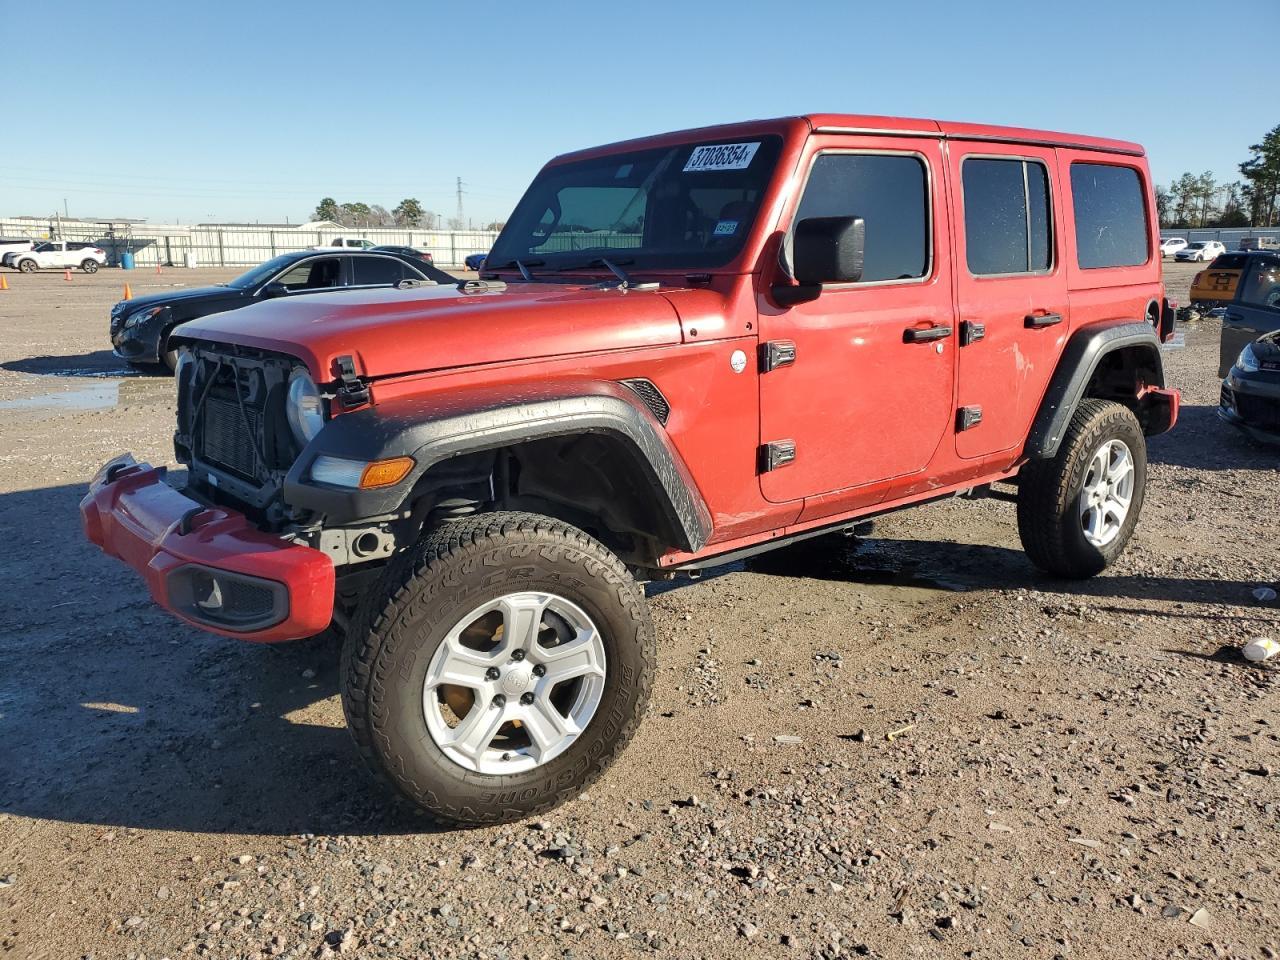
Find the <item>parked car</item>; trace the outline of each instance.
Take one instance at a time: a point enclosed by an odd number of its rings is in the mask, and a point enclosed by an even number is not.
[[[365,238],[346,236],[339,236],[313,247],[314,250],[331,250],[336,247],[346,250],[366,250],[374,248],[376,244],[372,241]]]
[[[1171,257],[1188,246],[1188,240],[1181,237],[1174,237],[1161,240],[1160,245],[1160,250],[1162,257]]]
[[[35,246],[36,242],[30,238],[0,237],[0,263],[2,263],[7,255],[11,253],[20,253],[29,251]]]
[[[1219,372],[1224,378],[1221,390],[1219,416],[1260,440],[1280,443],[1280,252],[1267,252],[1250,255],[1235,297],[1227,310],[1222,327]]]
[[[1221,388],[1219,416],[1227,422],[1239,428],[1254,438],[1269,443],[1280,444],[1280,329],[1262,336],[1244,346],[1228,370]]]
[[[336,254],[304,251],[282,254],[250,270],[226,284],[164,292],[122,301],[114,305],[110,314],[110,337],[116,355],[133,365],[164,364],[171,372],[177,364],[177,347],[169,341],[174,328],[190,319],[232,310],[273,298],[294,300],[307,295],[344,288],[370,288],[391,286],[406,280],[451,284],[456,279],[419,259],[396,254],[358,251]]]
[[[479,253],[474,253],[464,257],[464,265],[467,270],[476,271],[484,270],[487,254]]]
[[[88,538],[141,573],[159,602],[186,622],[230,636],[273,643],[332,630],[345,634],[341,686],[346,718],[363,757],[402,793],[438,818],[461,822],[506,822],[563,803],[604,771],[637,729],[654,683],[657,640],[639,581],[669,578],[863,523],[867,517],[1015,480],[1019,535],[1032,563],[1056,576],[1091,577],[1118,559],[1135,528],[1146,493],[1146,439],[1175,425],[1180,394],[1165,386],[1160,341],[1173,336],[1173,311],[1163,294],[1151,178],[1142,147],[1128,142],[980,125],[819,114],[677,132],[559,156],[539,172],[487,256],[485,280],[444,287],[279,298],[181,326],[175,457],[188,468],[186,489],[167,486],[166,474],[125,454],[103,465],[80,508]]]
[[[4,255],[3,263],[26,274],[41,269],[57,269],[78,268],[87,273],[96,273],[99,267],[107,263],[106,251],[90,242],[58,241],[42,241],[28,251],[10,252]]]
[[[1246,258],[1243,275],[1236,288],[1235,295],[1226,310],[1220,335],[1220,353],[1219,376],[1225,376],[1244,348],[1261,336],[1280,330],[1280,251],[1239,255]]]
[[[433,255],[429,252],[419,250],[413,247],[396,245],[381,245],[370,248],[375,252],[382,252],[393,253],[415,259],[419,259],[426,263],[430,264],[434,263]]]
[[[1175,254],[1175,260],[1179,262],[1200,261],[1210,261],[1226,252],[1225,246],[1220,241],[1212,240],[1210,241],[1197,241],[1189,243]]]
[[[1242,238],[1238,244],[1239,251],[1280,251],[1280,237],[1269,237],[1250,237]]]
[[[1189,300],[1192,306],[1202,310],[1208,310],[1223,306],[1234,298],[1239,278],[1250,257],[1248,253],[1233,252],[1220,255],[1205,269],[1195,274],[1192,281]]]

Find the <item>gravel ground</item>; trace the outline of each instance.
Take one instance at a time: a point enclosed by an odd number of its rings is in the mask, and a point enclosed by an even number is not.
[[[535,823],[442,832],[389,798],[362,773],[343,727],[332,650],[306,644],[262,648],[190,631],[150,605],[136,577],[83,541],[75,507],[96,465],[124,448],[160,464],[171,460],[172,382],[125,372],[106,349],[106,314],[124,282],[115,269],[92,277],[8,274],[0,305],[0,572],[0,957],[427,957],[544,958],[687,957],[1274,957],[1280,948],[1279,721],[1270,712],[1278,668],[1245,663],[1236,648],[1256,635],[1280,638],[1280,608],[1251,594],[1277,581],[1276,451],[1255,446],[1216,421],[1217,322],[1188,325],[1185,348],[1166,353],[1171,380],[1185,391],[1182,423],[1151,443],[1151,477],[1143,520],[1125,557],[1106,575],[1079,585],[1040,578],[1020,554],[1010,503],[954,500],[881,520],[871,541],[813,542],[679,586],[650,590],[661,646],[652,710],[633,745],[590,793]],[[136,272],[132,290],[226,278],[231,272]],[[1170,294],[1184,300],[1192,267],[1169,267]]]

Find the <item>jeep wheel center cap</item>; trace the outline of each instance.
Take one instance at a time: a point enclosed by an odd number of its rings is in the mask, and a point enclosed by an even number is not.
[[[532,686],[532,667],[526,660],[512,665],[503,671],[499,684],[502,691],[509,699],[518,697]]]

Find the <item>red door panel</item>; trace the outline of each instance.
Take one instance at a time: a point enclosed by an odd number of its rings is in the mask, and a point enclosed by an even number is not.
[[[799,216],[861,215],[866,220],[867,270],[862,283],[830,285],[812,302],[779,309],[764,292],[759,300],[761,341],[789,341],[795,345],[795,362],[760,374],[761,443],[788,440],[795,443],[795,459],[788,465],[761,473],[761,490],[769,501],[782,502],[876,484],[923,470],[952,426],[955,347],[946,201],[941,174],[942,155],[939,141],[831,135],[813,138],[800,168],[805,187],[783,216],[784,230]],[[903,167],[884,158],[911,159],[919,166],[917,172],[900,179]],[[881,177],[888,191],[901,191],[912,204],[877,192]],[[915,332],[934,328],[943,333],[939,339],[915,339]],[[817,201],[819,176],[826,177],[822,202]],[[829,160],[850,157],[877,157],[874,161]],[[847,184],[850,205],[840,202]],[[910,218],[906,229],[892,218]]]
[[[956,301],[963,345],[958,347],[957,407],[980,409],[981,421],[956,433],[956,452],[961,458],[975,459],[1022,445],[1070,329],[1070,311],[1061,238],[1067,219],[1054,150],[1026,146],[952,141],[949,151],[956,243]]]

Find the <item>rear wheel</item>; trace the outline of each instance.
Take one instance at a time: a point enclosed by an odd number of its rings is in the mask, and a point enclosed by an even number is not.
[[[80,265],[81,270],[88,274],[92,274],[98,272],[98,263],[92,259],[85,259]]]
[[[1133,412],[1119,403],[1089,398],[1080,402],[1055,458],[1028,463],[1020,472],[1017,511],[1019,531],[1023,546],[1032,562],[1049,573],[1070,578],[1085,578],[1101,572],[1121,554],[1136,525],[1145,494],[1146,448],[1141,428]]]
[[[491,824],[518,819],[567,801],[601,774],[632,737],[648,701],[655,661],[655,638],[641,589],[614,554],[580,530],[547,517],[523,513],[494,513],[447,523],[389,568],[378,596],[365,603],[344,645],[343,702],[349,726],[367,763],[409,799],[443,821]]]

